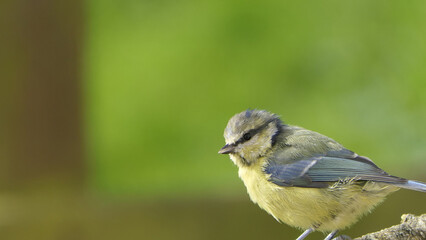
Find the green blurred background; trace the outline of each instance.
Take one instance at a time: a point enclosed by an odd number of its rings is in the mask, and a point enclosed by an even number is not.
[[[266,109],[280,115],[285,122],[317,131],[333,138],[359,154],[368,156],[391,174],[426,181],[426,27],[426,2],[422,1],[209,1],[139,1],[135,0],[103,1],[6,0],[0,3],[0,141],[0,233],[6,239],[261,239],[269,238],[294,239],[300,232],[277,222],[250,202],[236,169],[228,157],[216,154],[224,143],[222,134],[228,120],[234,114],[249,108]],[[425,194],[401,190],[393,195],[373,213],[343,233],[354,237],[398,223],[401,213],[426,213]],[[323,237],[317,232],[310,239]]]

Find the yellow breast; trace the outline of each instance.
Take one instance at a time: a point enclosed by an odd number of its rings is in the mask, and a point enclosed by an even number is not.
[[[398,188],[376,183],[369,183],[364,186],[352,184],[327,188],[311,188],[289,187],[282,187],[272,183],[267,180],[268,176],[263,173],[261,165],[242,167],[239,168],[239,175],[246,187],[251,200],[257,204],[276,219],[289,225],[300,228],[305,229],[313,227],[321,231],[331,231],[337,229],[342,229],[356,222],[359,217],[370,210],[376,205],[382,201],[386,195],[398,189]]]

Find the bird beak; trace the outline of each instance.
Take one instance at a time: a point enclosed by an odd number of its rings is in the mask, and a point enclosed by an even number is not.
[[[226,144],[225,146],[220,149],[218,153],[221,154],[226,154],[233,153],[235,149],[235,146],[231,144]]]

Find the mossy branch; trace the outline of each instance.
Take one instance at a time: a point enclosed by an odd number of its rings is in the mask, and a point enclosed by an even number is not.
[[[419,216],[415,216],[411,214],[405,214],[401,216],[401,224],[390,227],[377,232],[367,234],[361,237],[352,240],[422,240],[426,239],[426,214]],[[351,239],[343,236],[341,237],[335,238],[336,240]]]

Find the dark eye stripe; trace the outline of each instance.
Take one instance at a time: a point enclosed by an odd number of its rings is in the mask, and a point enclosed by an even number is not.
[[[243,135],[240,139],[235,142],[234,145],[237,145],[245,142],[249,140],[255,135],[261,131],[269,125],[269,123],[270,123],[276,120],[277,119],[271,119],[257,128],[253,129],[252,129],[248,131],[244,134]],[[249,137],[248,139],[245,138],[246,134],[250,136]]]

